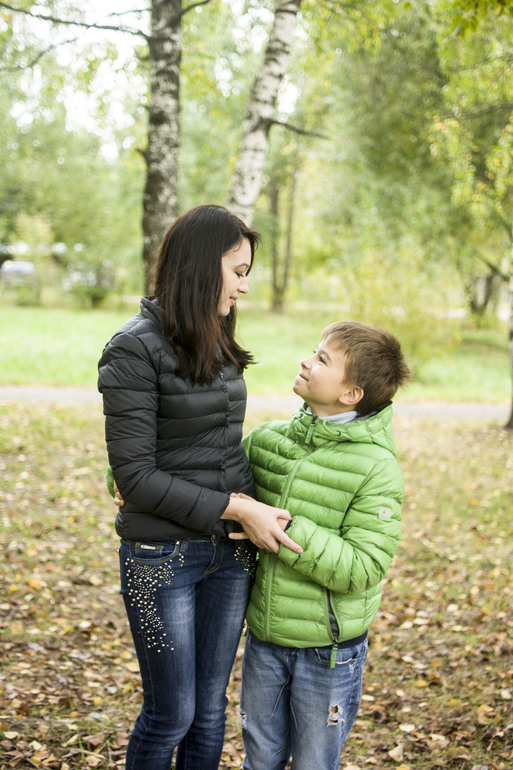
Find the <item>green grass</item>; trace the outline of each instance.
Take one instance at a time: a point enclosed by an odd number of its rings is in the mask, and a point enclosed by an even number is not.
[[[119,311],[99,310],[95,311],[23,307],[0,307],[0,321],[2,332],[2,355],[1,384],[35,384],[92,387],[96,387],[97,363],[104,345],[110,337],[129,316],[137,311],[139,307],[135,306]]]
[[[476,340],[472,330],[464,330],[460,341],[456,347],[441,351],[422,363],[416,373],[416,378],[407,388],[406,397],[411,400],[419,400],[476,401],[492,403],[505,401],[511,397],[511,380],[506,330],[501,337],[501,345],[498,345],[498,335],[490,332],[484,341]]]
[[[96,387],[97,362],[104,344],[126,319],[138,310],[138,303],[121,309],[88,311],[82,310],[22,307],[0,307],[0,327],[2,331],[2,348],[0,384],[33,384]],[[502,324],[488,330],[458,329],[448,323],[448,339],[460,339],[444,346],[434,341],[432,350],[424,343],[423,361],[412,361],[417,377],[399,397],[403,400],[440,400],[498,402],[508,402],[511,392],[506,326]],[[310,354],[317,344],[323,327],[335,319],[332,313],[308,312],[277,316],[264,311],[242,307],[239,316],[239,338],[242,344],[253,352],[258,364],[249,368],[246,377],[249,391],[255,394],[288,394],[302,358]]]
[[[398,454],[406,481],[402,542],[384,585],[382,605],[371,630],[362,704],[340,765],[385,770],[471,770],[476,767],[503,770],[513,767],[513,585],[511,566],[513,475],[513,434],[496,427],[473,421],[450,422],[441,427],[437,421],[396,417],[395,426]],[[137,666],[118,588],[117,538],[113,528],[114,508],[104,488],[105,454],[101,406],[62,407],[15,403],[0,406],[0,527],[4,545],[0,567],[0,647],[3,663],[0,684],[0,738],[2,767],[47,767],[59,770],[114,769],[124,767],[124,750],[140,701]],[[237,715],[240,674],[240,653],[230,682],[225,749],[220,768],[234,770],[241,767],[243,752]],[[258,415],[249,414],[249,423],[258,422]]]

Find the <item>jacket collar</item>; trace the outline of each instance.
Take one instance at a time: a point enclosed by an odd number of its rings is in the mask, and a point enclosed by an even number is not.
[[[391,401],[375,414],[365,419],[342,424],[333,423],[326,419],[320,418],[307,412],[304,404],[293,417],[290,426],[297,441],[301,443],[311,443],[316,447],[331,441],[375,444],[383,447],[395,454],[395,444],[391,424],[393,409]]]

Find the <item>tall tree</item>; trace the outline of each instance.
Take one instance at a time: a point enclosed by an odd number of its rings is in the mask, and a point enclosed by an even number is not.
[[[151,292],[151,273],[158,246],[170,220],[178,214],[178,164],[180,145],[180,69],[182,53],[182,22],[185,15],[193,10],[209,4],[212,0],[200,0],[183,5],[181,0],[151,0],[149,33],[145,29],[118,22],[86,20],[70,10],[69,18],[63,13],[55,15],[36,3],[28,10],[4,2],[0,4],[8,13],[20,13],[50,24],[107,31],[121,31],[141,38],[147,50],[146,60],[149,74],[148,123],[147,145],[142,151],[146,164],[146,177],[143,200],[143,260],[146,292]],[[270,127],[275,118],[275,109],[278,91],[285,75],[301,0],[275,0],[273,23],[261,70],[255,81],[248,103],[242,141],[228,197],[228,204],[247,221],[251,221],[253,208],[260,189]]]
[[[505,427],[513,430],[513,260],[513,89],[510,76],[511,62],[511,42],[513,38],[513,16],[503,14],[499,25],[496,21],[496,14],[483,13],[478,22],[464,35],[458,36],[442,49],[444,64],[448,82],[445,91],[446,111],[435,120],[435,141],[446,162],[450,164],[453,177],[452,193],[455,200],[464,203],[478,221],[493,251],[493,258],[484,260],[494,275],[502,279],[504,286],[509,286],[509,347],[512,378],[512,399],[510,416]],[[446,36],[440,23],[441,41]]]
[[[261,69],[258,73],[249,96],[243,126],[243,134],[229,189],[227,200],[227,206],[249,224],[252,220],[254,207],[260,191],[268,145],[269,132],[272,125],[277,122],[276,107],[279,89],[287,71],[301,0],[274,0],[274,18]]]
[[[178,215],[178,155],[180,144],[179,114],[180,110],[179,94],[181,49],[181,24],[183,14],[193,6],[183,10],[181,0],[151,0],[151,30],[148,40],[150,94],[148,104],[148,140],[144,155],[146,163],[146,178],[143,201],[143,259],[146,294],[151,292],[151,271],[157,250],[165,231],[166,224]]]

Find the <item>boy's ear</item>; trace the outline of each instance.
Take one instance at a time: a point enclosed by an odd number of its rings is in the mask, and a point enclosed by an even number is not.
[[[349,386],[341,395],[338,400],[343,404],[347,406],[354,406],[359,403],[362,399],[364,395],[364,391],[362,387],[358,386]]]

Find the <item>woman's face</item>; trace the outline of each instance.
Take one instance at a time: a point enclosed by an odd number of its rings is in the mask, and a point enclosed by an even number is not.
[[[251,246],[248,238],[243,238],[241,242],[223,254],[222,261],[222,269],[223,283],[220,300],[218,306],[218,314],[221,316],[227,316],[236,303],[239,293],[247,294],[248,290],[247,274],[251,265]]]

